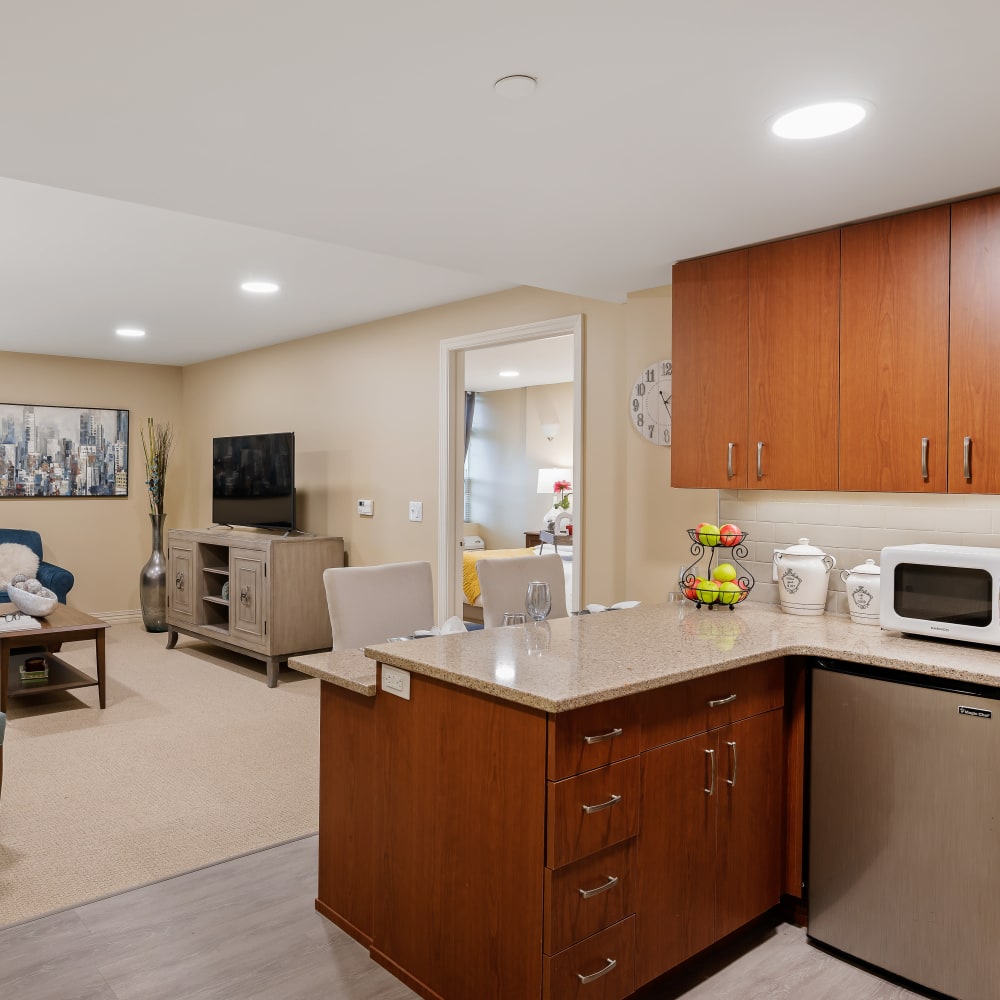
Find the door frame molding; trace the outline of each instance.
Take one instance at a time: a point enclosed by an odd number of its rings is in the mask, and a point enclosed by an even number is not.
[[[462,596],[462,533],[464,498],[463,492],[464,441],[465,352],[472,349],[538,340],[567,335],[573,336],[574,374],[573,406],[574,410],[573,473],[575,484],[583,483],[583,315],[578,314],[441,340],[439,355],[439,490],[437,618],[442,621],[454,614],[461,614]],[[580,609],[584,542],[583,519],[584,491],[574,485],[574,521],[580,529],[574,539],[571,611]]]

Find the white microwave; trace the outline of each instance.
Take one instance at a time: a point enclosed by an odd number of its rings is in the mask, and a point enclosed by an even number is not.
[[[1000,646],[1000,548],[953,545],[915,544],[882,548],[880,567],[880,623],[883,628],[921,635]]]

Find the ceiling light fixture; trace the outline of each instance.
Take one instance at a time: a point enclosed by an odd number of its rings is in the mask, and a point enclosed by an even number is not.
[[[852,100],[823,103],[800,108],[781,115],[772,122],[771,131],[780,138],[799,139],[806,139],[823,137],[843,132],[861,123],[867,115],[869,108],[860,102]]]
[[[272,281],[251,280],[243,282],[240,287],[244,291],[256,294],[271,294],[279,291],[279,285]]]
[[[494,86],[495,92],[502,96],[510,98],[522,98],[532,95],[537,87],[537,79],[529,75],[523,74],[513,74],[501,78],[495,81]]]
[[[115,330],[116,335],[123,337],[129,337],[136,338],[143,337],[147,334],[145,330],[138,328],[130,328],[122,327]]]
[[[498,372],[498,376],[506,378],[512,378],[520,376],[520,372],[515,370],[503,370]]]

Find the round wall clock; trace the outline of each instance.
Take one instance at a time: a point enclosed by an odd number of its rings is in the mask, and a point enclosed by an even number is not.
[[[671,396],[672,362],[668,360],[661,360],[645,368],[639,375],[633,386],[629,404],[631,418],[636,429],[648,442],[658,445],[671,445]]]

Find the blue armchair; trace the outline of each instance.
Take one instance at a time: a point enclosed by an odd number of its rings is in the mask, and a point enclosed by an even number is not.
[[[67,594],[74,584],[74,575],[68,570],[44,561],[42,543],[40,534],[34,530],[11,529],[0,529],[0,543],[17,543],[27,546],[37,555],[40,561],[36,577],[42,585],[55,593],[59,602],[65,604],[67,600]],[[0,588],[0,603],[9,601],[6,590]]]

